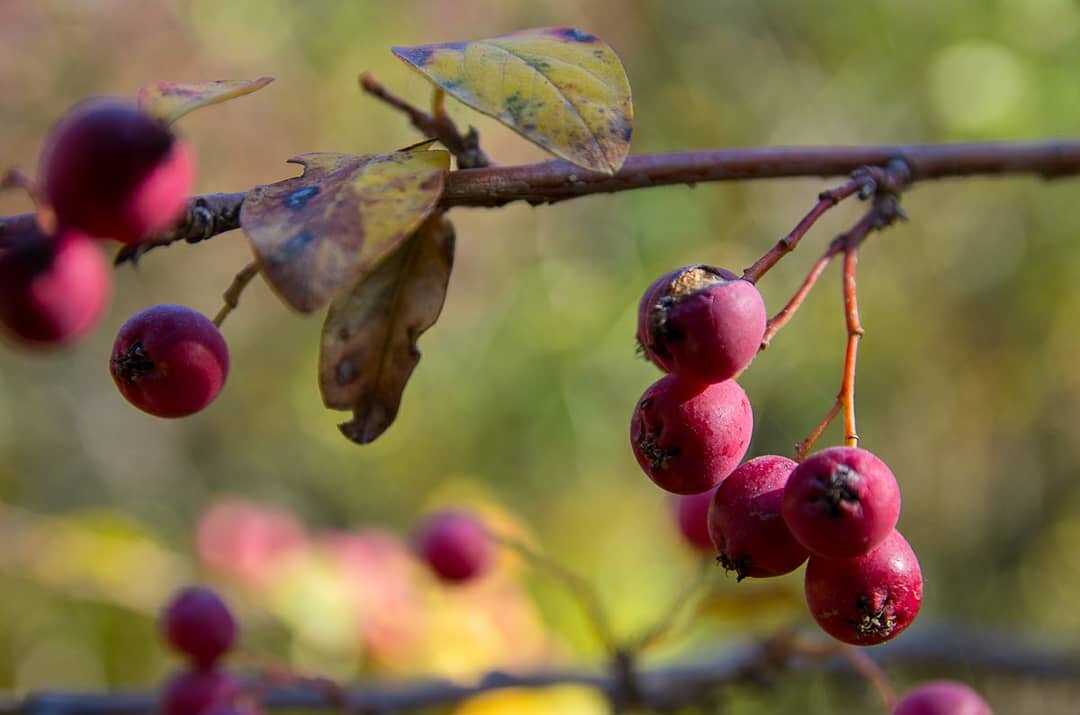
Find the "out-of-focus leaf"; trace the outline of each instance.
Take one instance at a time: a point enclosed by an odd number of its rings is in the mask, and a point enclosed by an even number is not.
[[[358,282],[350,292],[332,304],[324,324],[319,367],[320,388],[325,406],[336,409],[353,409],[354,419],[339,426],[344,435],[361,445],[371,442],[384,432],[396,417],[405,385],[420,358],[416,345],[417,338],[436,321],[443,305],[453,261],[454,239],[453,227],[440,212],[429,218],[402,246],[373,273]]]
[[[760,620],[774,620],[778,618],[787,618],[805,608],[801,593],[783,584],[754,585],[750,588],[745,588],[745,583],[735,588],[713,588],[699,600],[696,609],[697,617],[744,623],[749,623]]]
[[[252,80],[222,80],[194,83],[182,83],[166,81],[157,81],[144,85],[139,89],[137,97],[140,109],[168,123],[174,122],[181,117],[196,109],[218,103],[254,92],[264,87],[273,81],[273,77],[266,76]]]
[[[243,203],[240,223],[251,240],[263,273],[272,288],[292,307],[306,313],[326,305],[336,295],[367,276],[408,237],[435,208],[449,167],[449,154],[441,150],[428,151],[417,150],[378,155],[354,155],[331,153],[304,154],[289,161],[305,166],[302,176],[253,189]]]
[[[553,154],[588,169],[614,174],[622,165],[629,151],[633,114],[629,82],[619,58],[611,48],[596,37],[573,28],[558,27],[526,30],[479,41],[392,48],[395,55],[422,73],[429,80],[469,106],[495,118]]]

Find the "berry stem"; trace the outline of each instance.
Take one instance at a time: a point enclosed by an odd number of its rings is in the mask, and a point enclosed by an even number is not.
[[[769,319],[761,342],[760,350],[766,349],[777,332],[788,323],[805,299],[821,275],[838,252],[837,246],[831,243],[829,247],[824,253],[813,265],[800,287],[788,302],[776,315]]]
[[[856,426],[855,405],[855,387],[857,354],[860,341],[864,333],[859,316],[857,297],[856,275],[858,247],[850,247],[844,251],[843,282],[843,296],[845,309],[847,332],[847,339],[841,391],[837,401],[843,405],[844,419],[844,444],[849,447],[857,447],[859,440]]]
[[[869,168],[855,171],[849,180],[840,186],[821,192],[815,205],[786,236],[782,238],[743,273],[742,279],[755,283],[762,277],[786,255],[794,250],[802,238],[825,213],[844,199],[856,193],[864,191],[868,181]]]
[[[224,304],[212,321],[216,327],[220,328],[225,319],[232,311],[238,307],[240,296],[247,286],[260,271],[260,266],[254,261],[247,265],[236,274],[232,282],[223,295]]]
[[[620,651],[612,627],[595,589],[584,577],[551,558],[541,553],[525,543],[515,538],[488,530],[491,540],[498,545],[514,552],[536,567],[545,571],[561,584],[576,601],[593,630],[598,640],[609,654],[613,655]]]
[[[463,136],[445,110],[445,92],[440,88],[435,89],[432,98],[432,113],[427,113],[392,93],[369,72],[364,72],[359,77],[359,85],[363,91],[405,114],[416,129],[427,137],[438,139],[456,158],[460,169],[481,168],[490,166],[491,162],[479,147],[478,134],[473,130]]]

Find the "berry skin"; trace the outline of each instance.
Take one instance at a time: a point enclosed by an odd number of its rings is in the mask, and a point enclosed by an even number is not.
[[[208,715],[218,709],[232,704],[239,692],[239,686],[232,678],[222,671],[214,669],[184,671],[173,677],[166,685],[161,695],[159,709],[160,715]]]
[[[188,146],[177,139],[166,125],[141,111],[132,103],[114,99],[93,99],[78,104],[59,120],[51,131],[42,156],[41,167],[45,195],[62,226],[72,227],[97,238],[111,238],[130,244],[169,227],[182,213],[193,184],[194,168],[192,153]]]
[[[777,576],[791,572],[805,562],[809,554],[792,536],[781,516],[784,485],[798,463],[781,456],[769,455],[750,460],[739,466],[721,483],[712,501],[708,521],[709,534],[719,554],[718,561],[727,571],[735,571],[739,581],[748,576],[757,578]]]
[[[493,544],[485,527],[477,518],[468,512],[453,510],[447,510],[431,514],[421,526],[417,540],[417,547],[420,557],[443,582],[454,583],[466,582],[481,576],[489,570],[493,561]]]
[[[895,529],[878,547],[866,554],[852,559],[826,559],[811,555],[805,574],[805,593],[810,612],[822,629],[841,642],[862,646],[874,645],[890,640],[905,630],[917,616],[922,600],[923,580],[919,563],[909,544]]]
[[[704,383],[722,382],[735,376],[749,365],[759,350],[766,326],[766,308],[760,292],[753,283],[741,279],[729,271],[696,263],[660,277],[646,290],[639,305],[638,340],[646,356],[662,370]]]
[[[162,630],[170,645],[179,653],[186,656],[199,668],[210,667],[232,648],[236,639],[237,629],[235,620],[227,605],[215,591],[204,587],[189,587],[180,591],[167,606],[162,615]]]
[[[906,693],[900,700],[893,711],[893,715],[993,715],[990,706],[977,692],[965,684],[956,681],[941,680],[924,683]]]
[[[182,417],[201,411],[216,398],[226,379],[229,366],[228,350],[224,339],[217,327],[206,317],[187,307],[175,305],[158,305],[143,310],[131,317],[119,330],[110,359],[110,371],[119,390],[130,403],[147,413],[160,417]]]
[[[832,447],[814,454],[801,463],[790,476],[784,492],[783,517],[794,537],[814,555],[827,558],[851,558],[868,552],[880,543],[895,528],[901,508],[900,488],[892,472],[878,457],[863,449],[848,447]]]
[[[696,549],[707,552],[714,549],[713,541],[710,537],[708,527],[708,517],[709,509],[715,489],[698,494],[675,496],[671,498],[671,509],[677,527],[685,543]]]
[[[733,381],[705,385],[688,381],[676,375],[668,375],[649,387],[639,400],[632,417],[630,434],[633,451],[642,469],[661,488],[677,494],[695,494],[711,490],[732,472],[746,453],[753,430],[753,416],[750,402],[741,387]]]
[[[98,322],[111,294],[112,274],[98,248],[91,239],[77,232],[65,229],[54,238],[35,231],[15,239],[11,248],[0,254],[0,328],[17,342],[33,347],[45,347],[69,344],[86,334]]]

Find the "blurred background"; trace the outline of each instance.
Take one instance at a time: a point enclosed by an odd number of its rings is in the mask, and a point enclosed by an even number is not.
[[[70,350],[35,355],[7,345],[0,353],[0,688],[11,691],[149,689],[177,665],[156,637],[155,613],[174,588],[195,579],[219,586],[242,614],[245,651],[337,678],[475,675],[489,669],[595,662],[603,654],[571,600],[550,579],[507,557],[488,581],[468,589],[443,589],[409,556],[409,532],[427,510],[464,503],[592,581],[621,634],[648,627],[696,574],[701,559],[679,540],[666,499],[636,467],[627,439],[630,410],[658,373],[634,354],[635,309],[641,291],[657,274],[696,261],[742,270],[796,223],[827,183],[810,179],[667,188],[587,198],[551,207],[456,211],[458,258],[442,319],[419,343],[423,354],[393,428],[371,447],[352,445],[335,428],[346,416],[322,408],[315,378],[320,318],[293,315],[257,280],[225,325],[233,366],[226,389],[211,408],[182,422],[154,419],[131,408],[114,388],[105,364],[116,328],[137,309],[161,302],[184,303],[212,316],[233,274],[251,258],[241,232],[151,253],[137,268],[119,270],[112,308],[92,336]],[[901,143],[1070,136],[1080,128],[1080,9],[1068,0],[670,3],[661,0],[357,2],[250,0],[180,2],[3,0],[0,5],[0,166],[34,170],[44,132],[65,108],[89,94],[130,95],[151,79],[278,78],[260,93],[192,114],[179,124],[198,150],[199,192],[240,190],[296,174],[284,159],[306,151],[384,152],[418,139],[401,116],[358,92],[355,76],[365,68],[410,101],[426,104],[429,84],[389,54],[389,46],[478,38],[533,26],[569,24],[600,35],[621,55],[634,89],[634,152],[759,145]],[[922,184],[903,199],[911,221],[874,238],[861,253],[860,307],[867,332],[859,359],[858,410],[863,444],[889,462],[905,490],[901,528],[919,553],[927,583],[922,620],[1005,630],[1048,645],[1070,645],[1080,634],[1080,369],[1079,182],[1015,178]],[[838,385],[845,338],[837,266],[832,267],[795,320],[741,378],[757,415],[751,454],[790,453],[830,406]],[[807,624],[799,572],[776,581],[737,583],[718,569],[690,628],[656,652],[658,660],[685,658],[792,622]],[[808,670],[767,687],[727,691],[727,713],[866,713],[878,706],[860,683]],[[958,671],[893,671],[900,687],[929,674],[973,681],[1000,712],[1073,713],[1080,689]],[[856,218],[859,206],[837,208],[761,285],[771,312],[783,305],[827,240]],[[454,118],[479,127],[486,152],[501,164],[540,160],[542,152],[491,121],[451,101]],[[530,707],[595,713],[600,704],[586,693],[560,691],[531,696]],[[526,696],[472,704],[476,712],[522,711]],[[26,198],[0,194],[3,215],[32,209]]]

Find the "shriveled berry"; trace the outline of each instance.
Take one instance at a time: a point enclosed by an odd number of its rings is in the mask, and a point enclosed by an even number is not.
[[[821,451],[804,460],[791,474],[784,492],[783,517],[794,537],[814,555],[829,558],[850,558],[868,552],[881,542],[896,526],[901,506],[900,488],[892,472],[881,460],[867,450],[849,447],[833,447]]]
[[[904,631],[917,616],[922,600],[923,580],[919,563],[909,544],[898,531],[893,530],[875,550],[852,559],[827,559],[811,555],[805,574],[805,593],[810,612],[822,629],[838,640],[854,645],[867,646],[888,641]]]
[[[784,486],[797,463],[782,456],[768,455],[749,460],[737,468],[721,483],[712,500],[708,523],[711,539],[719,553],[718,560],[725,569],[735,572],[739,580],[748,577],[770,577],[785,574],[799,567],[809,557],[806,549],[794,539],[781,516]]]
[[[893,715],[993,715],[990,705],[971,687],[963,683],[947,680],[940,680],[923,683],[907,692],[900,700],[893,711]]]
[[[165,124],[138,109],[134,103],[116,99],[93,99],[78,104],[59,120],[51,131],[43,153],[41,168],[45,195],[60,223],[99,238],[111,238],[127,243],[135,243],[170,226],[182,213],[193,183],[194,167],[192,153],[186,144],[178,140]]]
[[[730,380],[714,384],[699,384],[672,374],[651,385],[639,400],[632,417],[630,434],[633,451],[642,469],[661,488],[677,494],[695,494],[711,490],[732,472],[745,454],[752,436],[753,416],[749,400],[739,385]]]
[[[215,709],[232,704],[239,693],[239,686],[231,677],[221,670],[208,669],[184,671],[173,677],[166,685],[161,694],[159,709],[160,715],[210,715]]]
[[[227,346],[218,328],[206,317],[187,307],[176,305],[157,305],[139,312],[122,325],[116,338],[110,360],[110,371],[119,390],[130,403],[142,410],[158,417],[182,417],[202,410],[216,398],[227,377],[229,362]]]
[[[486,528],[478,518],[469,512],[457,510],[445,510],[430,515],[421,526],[416,541],[420,557],[442,581],[453,583],[467,582],[481,576],[491,568],[494,556],[494,545]]]
[[[711,551],[714,547],[709,534],[708,523],[709,509],[715,490],[710,490],[699,494],[683,495],[677,495],[671,498],[671,508],[676,525],[684,541],[693,548],[703,551]]]
[[[63,230],[54,238],[34,230],[13,239],[11,247],[0,253],[0,326],[7,335],[25,345],[36,347],[58,346],[71,343],[87,333],[97,323],[111,295],[112,277],[111,272],[99,250],[92,240],[75,231]]]
[[[194,586],[181,590],[168,605],[162,615],[162,629],[167,640],[177,652],[187,657],[196,665],[204,668],[213,664],[232,648],[236,639],[237,629],[235,620],[227,605],[218,594],[209,588]]]
[[[662,370],[704,383],[722,382],[735,376],[751,362],[759,350],[766,326],[766,308],[760,292],[755,285],[726,270],[696,263],[662,276],[646,289],[639,306],[638,340],[648,358]]]

